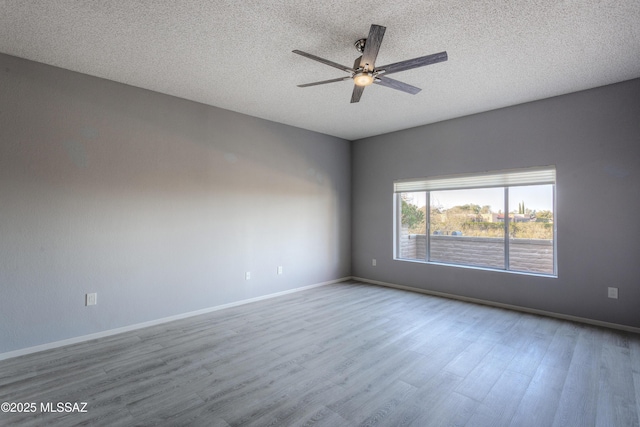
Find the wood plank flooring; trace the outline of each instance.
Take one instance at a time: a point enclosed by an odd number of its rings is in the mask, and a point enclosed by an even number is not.
[[[0,413],[0,425],[49,425],[294,426],[580,426],[640,426],[640,335],[354,282],[343,282],[135,331],[0,362],[0,402],[36,403],[36,413]],[[41,403],[87,402],[86,413],[41,412]]]

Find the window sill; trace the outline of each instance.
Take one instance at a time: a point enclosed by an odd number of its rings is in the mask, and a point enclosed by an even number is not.
[[[523,275],[547,278],[557,279],[559,275],[555,274],[549,274],[537,272],[510,270],[487,267],[467,265],[420,260],[414,259],[394,258],[394,261],[398,261],[432,265],[477,270]]]

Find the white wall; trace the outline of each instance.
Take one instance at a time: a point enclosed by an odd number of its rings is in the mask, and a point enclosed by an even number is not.
[[[350,272],[350,142],[331,137],[0,54],[0,353],[112,329],[349,276]],[[86,292],[98,293],[98,305],[90,307],[83,306]],[[275,275],[278,264],[284,267],[283,276]],[[244,281],[244,271],[251,271],[252,280]]]
[[[356,141],[352,149],[353,214],[352,219],[352,272],[354,276],[385,282],[636,327],[640,324],[640,79],[627,82]],[[396,179],[476,172],[544,165],[557,165],[557,241],[558,279],[399,261],[393,260],[392,183]],[[607,299],[608,286],[619,287],[619,300]],[[377,258],[377,267],[371,265],[371,258]]]

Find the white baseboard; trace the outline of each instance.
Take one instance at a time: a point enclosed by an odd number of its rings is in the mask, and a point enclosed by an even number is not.
[[[351,279],[366,283],[388,287],[415,292],[452,299],[513,310],[527,313],[534,314],[571,321],[625,331],[640,334],[640,328],[631,326],[607,322],[597,320],[541,310],[486,300],[433,291],[391,283],[352,276]]]
[[[350,280],[351,276],[341,278],[275,293],[216,306],[194,311],[127,326],[99,332],[44,344],[11,351],[0,354],[0,360],[4,360],[16,357],[39,352],[82,342],[110,336],[139,329],[212,312],[224,309],[273,298],[318,287]]]

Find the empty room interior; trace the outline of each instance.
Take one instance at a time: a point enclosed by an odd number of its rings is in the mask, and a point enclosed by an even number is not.
[[[444,1],[387,3],[314,1],[230,2],[10,1],[0,1],[0,411],[0,425],[415,426],[640,426],[640,2],[580,0],[569,2]]]

